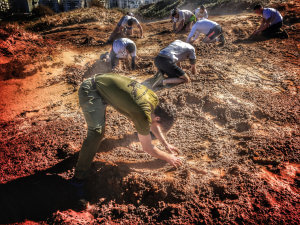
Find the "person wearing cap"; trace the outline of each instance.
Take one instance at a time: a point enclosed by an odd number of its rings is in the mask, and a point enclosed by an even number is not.
[[[208,19],[208,15],[207,11],[204,6],[205,5],[201,5],[200,7],[195,10],[195,15],[198,21],[199,20],[204,19]]]
[[[118,37],[122,36],[133,35],[133,26],[136,25],[139,29],[141,39],[143,36],[143,29],[138,20],[134,17],[132,13],[127,13],[127,15],[123,16],[118,23],[114,30],[110,36],[108,40],[108,42],[112,42],[113,41]]]
[[[278,36],[281,37],[288,38],[288,35],[285,30],[283,31],[282,32],[281,28],[283,24],[283,18],[279,11],[273,8],[264,8],[259,4],[255,5],[253,9],[255,13],[262,16],[262,21],[260,27],[251,34],[251,38],[259,34],[261,34],[266,37],[269,38]]]
[[[191,71],[195,76],[196,72],[196,67],[195,65],[196,61],[196,57],[195,48],[191,44],[184,42],[180,40],[176,40],[168,46],[160,51],[158,55],[154,61],[157,68],[158,72],[155,77],[155,80],[152,86],[153,88],[159,85],[176,84],[185,83],[190,82],[190,78],[180,67],[180,62],[189,59],[191,66]],[[167,78],[164,77],[165,73],[167,76]]]
[[[131,58],[131,69],[134,70],[136,66],[136,63],[135,63],[137,55],[137,49],[135,43],[131,40],[127,38],[122,38],[114,41],[112,47],[110,54],[110,60],[112,68],[112,69],[116,69],[116,68],[119,64],[119,59],[128,59],[130,56]]]
[[[181,159],[175,155],[179,154],[179,150],[168,142],[165,134],[172,126],[175,121],[175,109],[169,105],[159,100],[158,96],[151,90],[145,86],[130,78],[116,74],[99,74],[84,80],[78,91],[79,99],[79,103],[84,115],[87,126],[87,136],[83,142],[75,169],[75,173],[71,183],[76,187],[82,188],[82,184],[87,177],[94,157],[97,152],[101,151],[100,144],[104,135],[105,127],[105,117],[107,104],[111,106],[132,121],[137,132],[138,138],[144,151],[154,157],[165,161],[175,167],[178,167],[182,165]],[[150,130],[164,147],[166,151],[160,150],[151,143],[152,141]]]
[[[217,23],[213,21],[207,19],[203,19],[198,21],[197,21],[193,26],[191,31],[187,38],[186,42],[190,43],[194,43],[197,39],[201,33],[205,35],[205,37],[203,40],[204,43],[210,43],[218,41],[223,45],[225,44],[225,40],[221,26]]]
[[[173,24],[173,32],[178,33],[184,30],[184,31],[189,32],[193,23],[197,21],[196,17],[191,11],[187,10],[182,10],[174,9],[171,11],[171,15]],[[178,23],[178,27],[177,25]]]

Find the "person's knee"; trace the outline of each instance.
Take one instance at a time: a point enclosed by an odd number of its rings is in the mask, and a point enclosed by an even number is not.
[[[104,134],[105,127],[101,125],[100,125],[93,127],[89,127],[88,130],[88,136],[92,136],[96,138],[101,138]]]

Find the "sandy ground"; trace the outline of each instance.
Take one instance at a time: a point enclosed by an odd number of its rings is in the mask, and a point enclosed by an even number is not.
[[[45,31],[42,35],[57,42],[56,50],[45,60],[36,62],[26,68],[39,67],[38,73],[24,78],[0,81],[1,106],[0,111],[1,140],[0,145],[0,201],[1,223],[17,223],[32,221],[47,224],[73,224],[114,223],[135,224],[153,223],[172,224],[299,224],[299,176],[300,170],[299,157],[299,41],[299,23],[285,27],[291,36],[288,40],[276,39],[251,42],[246,39],[259,23],[259,18],[251,14],[238,14],[210,18],[222,25],[227,43],[222,47],[212,44],[205,45],[199,42],[195,45],[197,52],[197,75],[190,75],[192,83],[155,89],[162,99],[176,107],[177,121],[166,137],[182,151],[183,166],[177,170],[143,152],[132,123],[110,107],[107,113],[106,134],[94,162],[86,187],[89,203],[83,211],[76,211],[74,193],[67,181],[73,174],[77,156],[86,133],[84,119],[78,105],[77,90],[82,80],[96,72],[108,72],[103,62],[99,63],[99,56],[111,48],[103,44],[112,28],[93,22]],[[156,71],[153,65],[153,59],[161,49],[176,39],[185,40],[186,34],[175,35],[171,33],[171,24],[165,20],[144,24],[145,35],[143,39],[132,38],[138,45],[138,69],[130,72],[125,64],[119,73],[134,78],[147,85]],[[188,70],[188,62],[182,67]],[[155,139],[159,148],[164,149]]]

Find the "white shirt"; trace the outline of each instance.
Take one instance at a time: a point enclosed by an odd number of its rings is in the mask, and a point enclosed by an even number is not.
[[[191,16],[195,15],[190,11],[188,10],[179,10],[179,17],[177,22],[182,22],[182,20],[185,24],[188,20],[189,22],[189,18],[190,20]]]
[[[125,26],[126,26],[129,19],[133,19],[133,24],[139,24],[139,21],[134,17],[127,15],[123,17],[122,21],[120,21],[120,26],[124,27]]]
[[[200,8],[197,8],[195,11],[196,18],[199,19],[207,19],[208,18],[208,14],[206,9],[204,9],[203,13],[200,12]]]
[[[126,45],[129,43],[133,43],[135,45],[135,49],[133,53],[129,54],[132,56],[130,57],[136,57],[136,47],[135,43],[131,40],[127,38],[120,38],[122,39],[118,39],[113,42],[113,50],[115,53],[117,58],[127,58],[129,55],[127,50],[126,49]]]
[[[271,18],[270,23],[270,25],[273,25],[277,23],[282,22],[283,19],[281,15],[276,9],[272,8],[264,8],[263,11],[263,15],[262,15],[265,20],[269,20],[267,19]]]
[[[184,42],[180,40],[176,40],[173,42],[168,46],[162,50],[160,51],[159,55],[166,56],[171,59],[174,63],[180,62],[187,59],[194,60],[196,60],[196,56],[195,49],[191,44]]]
[[[211,29],[218,25],[219,24],[215,22],[207,19],[204,19],[197,21],[193,26],[189,35],[187,39],[187,43],[193,37],[194,37],[193,40],[195,40],[199,37],[200,33],[207,35]]]

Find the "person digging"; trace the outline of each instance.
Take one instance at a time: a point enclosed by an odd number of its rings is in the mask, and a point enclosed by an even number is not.
[[[94,157],[99,148],[101,140],[104,134],[105,126],[105,117],[107,104],[111,106],[132,121],[138,134],[138,138],[144,151],[154,157],[165,161],[175,167],[178,167],[182,165],[181,159],[176,156],[180,151],[168,142],[164,133],[170,129],[175,120],[174,111],[170,106],[161,102],[156,94],[145,86],[130,78],[115,74],[99,74],[84,81],[81,85],[78,92],[79,98],[79,104],[82,109],[88,129],[87,136],[83,142],[75,169],[74,177],[71,179],[71,183],[82,191],[82,187],[87,176]],[[160,150],[153,145],[150,132],[152,132],[161,143],[165,147],[166,151]]]
[[[286,31],[281,29],[283,24],[283,18],[281,14],[276,9],[272,8],[264,8],[260,5],[258,3],[253,9],[255,13],[262,16],[262,21],[260,27],[256,30],[250,35],[250,38],[256,38],[260,33],[263,37],[268,38],[273,38],[277,37],[282,38],[288,38],[288,35]]]
[[[133,71],[136,67],[137,49],[135,43],[131,40],[127,38],[120,38],[122,39],[115,40],[113,43],[112,48],[110,54],[110,59],[112,70],[117,70],[119,66],[119,59],[123,59],[128,60],[130,56],[131,58],[131,68]]]
[[[154,59],[155,66],[157,67],[158,71],[154,78],[154,81],[152,85],[152,88],[159,86],[164,86],[168,84],[175,84],[186,83],[190,82],[190,78],[180,67],[180,63],[185,60],[189,59],[191,66],[191,70],[192,74],[196,75],[196,67],[195,65],[196,61],[196,57],[195,48],[191,44],[184,42],[180,40],[176,40],[168,46],[159,52],[158,56]],[[164,77],[165,73],[167,76],[167,78]]]
[[[126,36],[132,36],[133,34],[133,27],[135,24],[138,28],[140,32],[140,38],[143,38],[143,29],[139,22],[133,15],[133,14],[128,13],[130,14],[128,14],[121,18],[114,30],[110,36],[107,42],[108,43],[112,43],[115,39]]]

